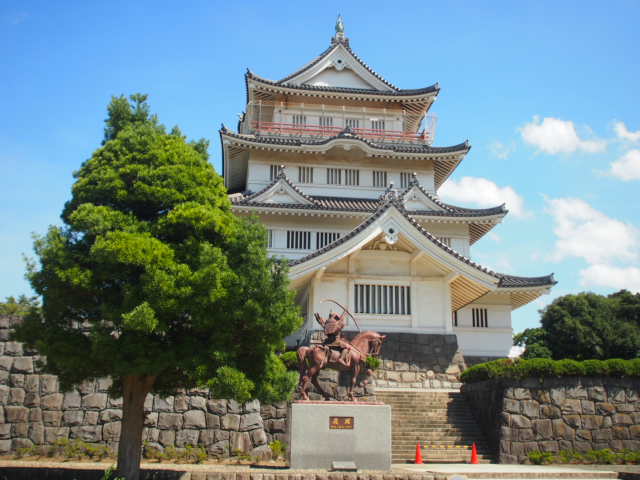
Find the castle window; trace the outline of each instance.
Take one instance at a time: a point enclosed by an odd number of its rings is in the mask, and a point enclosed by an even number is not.
[[[342,184],[341,178],[342,180],[342,170],[337,168],[327,168],[327,184],[338,185]]]
[[[359,170],[355,169],[345,169],[345,185],[358,186],[359,184]]]
[[[316,232],[316,248],[319,249],[331,243],[340,238],[341,234],[338,232]]]
[[[359,119],[355,118],[346,118],[345,121],[345,126],[350,128],[353,129],[358,129],[359,127]]]
[[[401,172],[400,175],[400,184],[401,188],[406,188],[408,187],[412,177],[412,173],[410,172]]]
[[[275,180],[278,174],[279,170],[279,166],[277,165],[270,165],[270,181],[271,181]]]
[[[453,311],[452,314],[452,321],[453,327],[458,327],[458,313],[457,311]]]
[[[298,182],[301,183],[309,184],[313,183],[313,167],[298,167]]]
[[[306,116],[302,114],[294,114],[293,117],[293,124],[297,126],[302,126],[306,125]]]
[[[472,308],[472,327],[487,328],[488,326],[488,317],[486,308]]]
[[[354,291],[355,309],[356,313],[371,314],[396,315],[411,315],[411,299],[409,286],[372,284],[354,284]]]
[[[320,127],[333,127],[333,117],[327,116],[320,116],[319,119],[319,123]]]
[[[383,119],[372,119],[371,122],[371,129],[376,130],[384,130],[385,128],[385,120]]]
[[[273,237],[274,237],[273,233],[274,233],[272,229],[268,229],[267,232],[267,243],[268,248],[272,248],[273,246]]]
[[[307,231],[297,231],[287,230],[287,249],[304,250],[311,250],[311,232]]]
[[[384,188],[388,185],[387,180],[387,172],[385,171],[373,171],[373,186],[376,187],[380,187]]]

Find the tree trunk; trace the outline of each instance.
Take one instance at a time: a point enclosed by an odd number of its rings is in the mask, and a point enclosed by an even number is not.
[[[146,396],[150,391],[155,381],[156,376],[142,376],[132,375],[123,377],[123,414],[118,452],[118,466],[117,471],[119,476],[123,476],[127,480],[139,480],[141,455],[142,435],[144,424],[144,404]]]

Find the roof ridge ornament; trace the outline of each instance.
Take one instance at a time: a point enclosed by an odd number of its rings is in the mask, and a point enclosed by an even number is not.
[[[398,200],[398,193],[394,186],[393,180],[391,181],[388,186],[379,199],[380,205],[384,205],[390,202],[394,202]]]
[[[408,183],[408,187],[419,186],[419,182],[416,171],[411,174],[411,178],[409,182]]]
[[[286,165],[279,165],[277,173],[275,179],[286,179],[285,166]]]
[[[334,44],[339,43],[343,44],[348,47],[349,45],[349,41],[344,32],[344,23],[342,15],[338,14],[335,25],[335,35],[336,36],[332,37],[331,43]]]

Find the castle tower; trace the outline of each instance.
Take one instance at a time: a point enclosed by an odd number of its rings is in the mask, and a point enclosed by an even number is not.
[[[306,320],[302,330],[288,340],[293,343],[304,341],[318,326],[314,324],[313,313],[328,314],[333,305],[322,301],[331,297],[352,311],[363,329],[418,335],[455,335],[465,357],[506,357],[512,345],[511,311],[548,292],[555,283],[553,276],[521,277],[494,272],[471,260],[470,248],[507,215],[504,205],[479,210],[446,204],[438,198],[438,190],[471,148],[467,141],[451,146],[434,146],[435,118],[428,113],[440,90],[439,84],[413,89],[400,89],[383,78],[353,53],[340,17],[328,48],[304,67],[278,81],[267,80],[249,71],[245,74],[247,106],[235,132],[223,126],[220,131],[223,154],[223,173],[236,215],[257,215],[267,228],[269,253],[290,260],[290,279]]]

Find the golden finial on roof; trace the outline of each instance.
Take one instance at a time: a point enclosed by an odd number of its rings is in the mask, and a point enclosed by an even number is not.
[[[348,45],[348,40],[345,35],[344,30],[344,22],[342,17],[339,13],[335,25],[335,35],[332,39],[332,43],[342,43]]]

